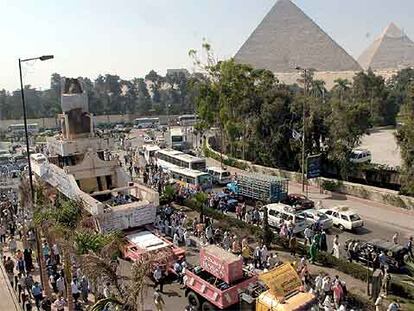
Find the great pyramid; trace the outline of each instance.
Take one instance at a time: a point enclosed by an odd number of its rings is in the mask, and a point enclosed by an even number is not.
[[[414,42],[407,36],[392,22],[384,31],[382,35],[371,44],[361,55],[358,60],[359,64],[365,69],[371,68],[373,70],[378,70],[401,69],[405,67],[409,67],[414,66]]]
[[[295,71],[295,67],[299,65],[304,68],[313,68],[318,71],[329,71],[333,72],[346,71],[358,71],[362,69],[357,62],[326,33],[290,0],[279,0],[273,7],[239,50],[235,56],[236,61],[252,65],[253,67],[268,69],[275,73],[287,73]]]

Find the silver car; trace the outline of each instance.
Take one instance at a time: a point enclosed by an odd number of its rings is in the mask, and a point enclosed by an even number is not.
[[[305,218],[306,223],[310,226],[311,226],[318,222],[320,226],[321,229],[326,230],[330,229],[333,225],[333,220],[330,218],[325,214],[315,209],[311,209],[300,212],[299,215]]]

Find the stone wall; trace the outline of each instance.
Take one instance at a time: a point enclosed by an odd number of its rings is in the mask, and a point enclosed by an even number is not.
[[[390,205],[401,208],[414,210],[414,197],[399,195],[397,191],[365,185],[321,177],[322,178],[309,180],[309,184],[313,186],[319,186],[325,182],[329,182],[335,185],[335,190],[336,192],[361,198],[376,202]],[[301,173],[289,171],[253,164],[250,161],[238,160],[237,161],[246,165],[247,171],[269,175],[284,177],[296,182],[301,182],[302,178]],[[220,156],[220,153],[213,150],[207,141],[206,147],[218,156]],[[227,156],[223,155],[224,160],[228,158]]]

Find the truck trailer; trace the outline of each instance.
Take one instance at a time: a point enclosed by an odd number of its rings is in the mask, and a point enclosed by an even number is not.
[[[227,189],[235,194],[251,200],[258,201],[265,203],[276,203],[286,199],[288,192],[288,179],[269,175],[245,173],[239,173],[235,176],[235,180],[227,185]]]

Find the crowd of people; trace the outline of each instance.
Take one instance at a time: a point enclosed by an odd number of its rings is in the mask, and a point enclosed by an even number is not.
[[[63,311],[68,302],[68,299],[73,299],[75,310],[83,310],[83,306],[89,302],[88,297],[90,290],[90,285],[88,280],[82,273],[80,267],[74,262],[71,273],[73,277],[70,282],[67,282],[60,254],[62,254],[57,243],[50,244],[44,239],[40,246],[40,251],[47,273],[48,278],[45,282],[49,288],[42,288],[40,281],[40,272],[34,249],[36,249],[36,235],[34,229],[30,227],[30,220],[29,215],[25,214],[18,202],[17,193],[15,189],[8,189],[0,193],[0,251],[2,255],[2,263],[7,274],[11,287],[15,290],[18,301],[26,311],[34,309],[47,311],[52,310]],[[66,284],[70,284],[71,287],[72,297],[67,297]],[[45,295],[51,291],[53,295]]]

